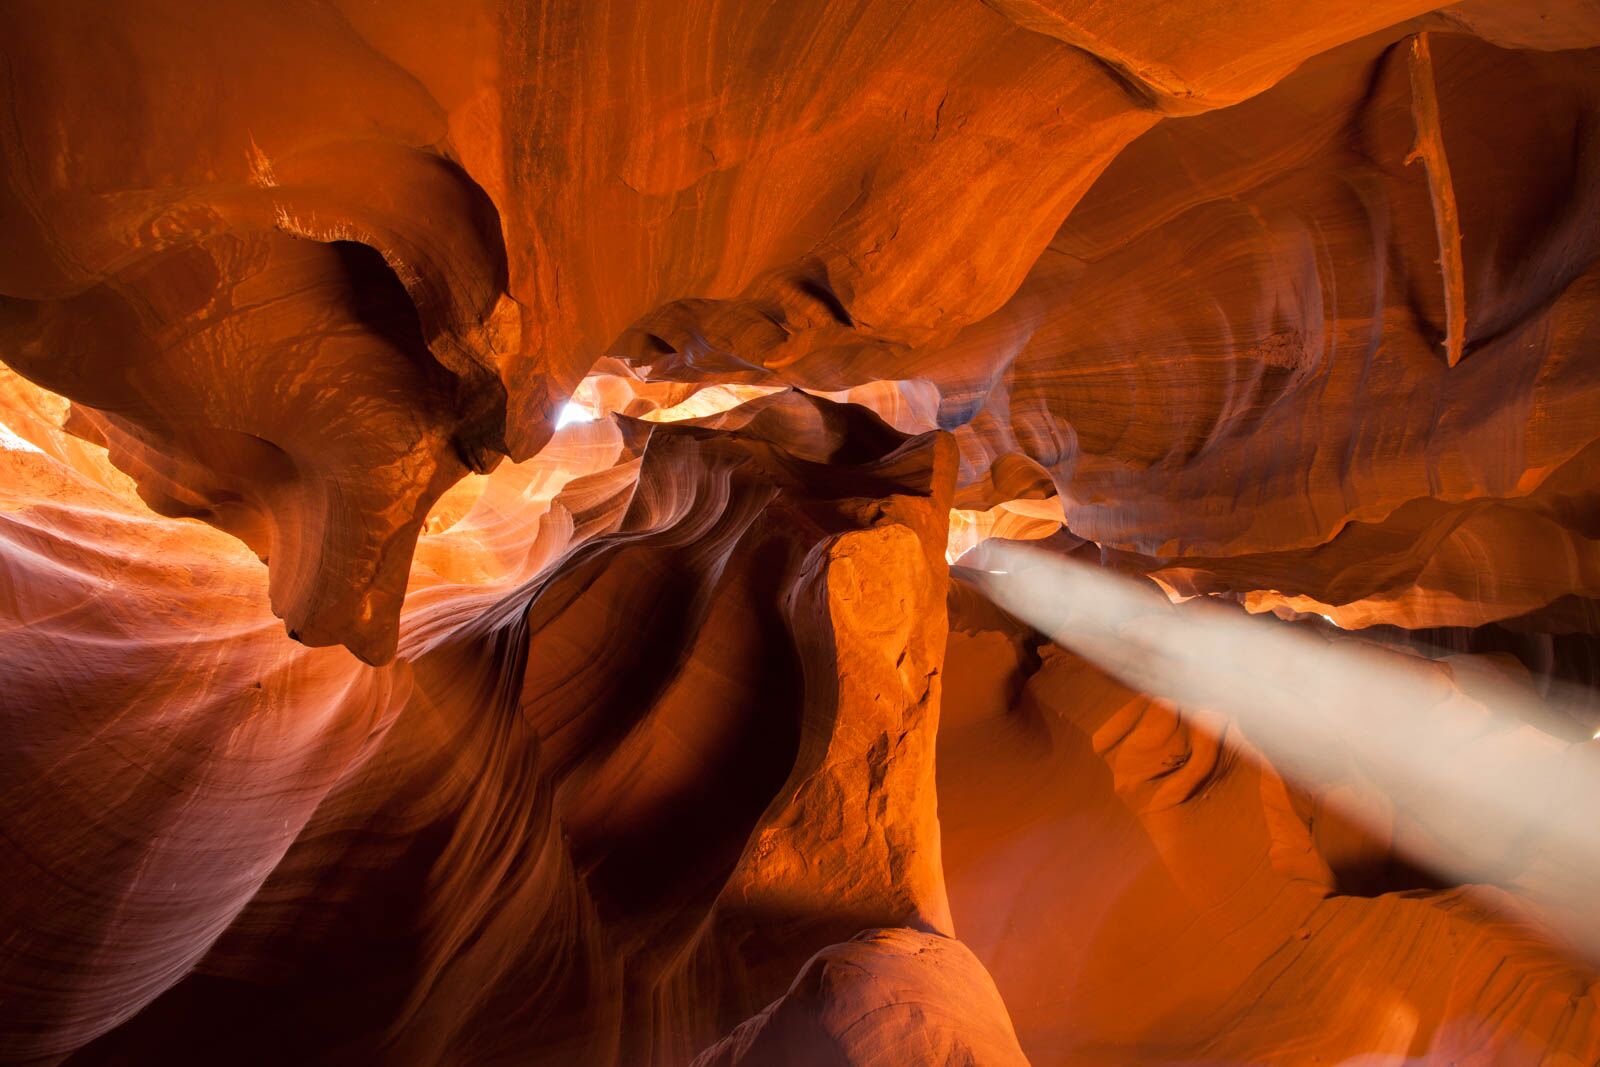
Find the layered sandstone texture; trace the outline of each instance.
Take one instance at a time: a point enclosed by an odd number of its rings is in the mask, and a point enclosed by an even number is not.
[[[1276,765],[1219,710],[1177,709],[1138,693],[984,599],[984,543],[1016,540],[1341,642],[1357,633],[1453,700],[1549,705],[1528,727],[1600,781],[1600,8],[1589,0],[815,0],[706,4],[674,0],[0,1],[0,1064],[556,1064],[622,1066],[1600,1063],[1600,960],[1527,899],[1528,873],[1563,860],[1533,829],[1472,883],[1420,862],[1408,842],[1438,831],[1357,765],[1318,778]]]

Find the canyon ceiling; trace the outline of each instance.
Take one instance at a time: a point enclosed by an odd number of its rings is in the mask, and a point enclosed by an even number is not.
[[[1600,2],[1585,0],[784,0],[0,1],[0,1062],[484,1065],[1600,1063],[1600,960],[1585,925],[1536,889],[1569,856],[1538,822],[1483,846],[1495,860],[1469,877],[1431,860],[1474,828],[1444,825],[1353,757],[1334,774],[1283,765],[1224,707],[1177,707],[987,596],[988,552],[1016,542],[1127,578],[1177,613],[1198,605],[1339,647],[1360,644],[1456,716],[1525,708],[1516,730],[1560,760],[1600,821],[1600,106]],[[1468,780],[1514,742],[1486,726],[1456,753]]]

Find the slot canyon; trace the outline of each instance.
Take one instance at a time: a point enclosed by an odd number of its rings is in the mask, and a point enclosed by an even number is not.
[[[0,1064],[686,1067],[1600,1064],[1600,0],[0,0]]]

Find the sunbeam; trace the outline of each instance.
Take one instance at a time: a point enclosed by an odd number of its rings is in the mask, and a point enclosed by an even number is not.
[[[1220,712],[1283,774],[1307,787],[1341,778],[1353,766],[1405,816],[1409,830],[1395,840],[1410,860],[1463,884],[1499,885],[1528,906],[1526,914],[1592,960],[1600,960],[1600,926],[1592,912],[1592,887],[1600,871],[1600,829],[1594,824],[1600,777],[1594,744],[1564,740],[1550,727],[1555,715],[1549,705],[1508,686],[1482,686],[1466,692],[1431,662],[1345,635],[1323,635],[1266,617],[1253,616],[1202,598],[1175,606],[1148,584],[1028,546],[993,541],[985,546],[984,569],[967,572],[998,605],[1131,686],[1188,711]],[[1370,807],[1344,800],[1341,814],[1358,823],[1371,818]]]

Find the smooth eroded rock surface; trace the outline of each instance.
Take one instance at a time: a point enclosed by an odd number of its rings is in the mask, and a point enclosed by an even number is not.
[[[0,3],[0,1063],[595,1064],[599,1065],[1596,1063],[1600,1056],[1590,811],[1600,778],[1600,15],[1588,0],[1126,0],[826,0],[708,5],[654,0],[5,1]],[[1488,797],[1513,755],[1552,772],[1516,790],[1520,822],[1443,809],[1363,744],[1373,708],[1328,708],[1338,670],[1272,683],[1283,716],[1241,713],[1253,673],[1196,707],[1129,689],[1150,635],[1251,615],[1336,665],[1355,648],[1413,694],[1394,731]],[[998,607],[1007,546],[1116,576],[1159,620],[1094,651]],[[1314,708],[1317,760],[1278,746]],[[1062,593],[1056,615],[1110,610]]]

